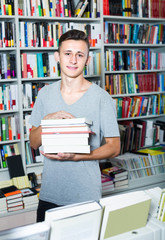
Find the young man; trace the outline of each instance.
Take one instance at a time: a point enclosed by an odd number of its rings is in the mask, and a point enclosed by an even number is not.
[[[31,148],[37,149],[41,144],[41,119],[56,119],[85,117],[93,121],[92,130],[97,134],[92,136],[90,140],[91,150],[91,154],[72,154],[68,153],[48,154],[41,152],[44,156],[44,163],[42,184],[40,194],[40,198],[37,216],[37,221],[44,221],[45,210],[53,207],[81,202],[91,200],[99,200],[101,197],[101,177],[98,160],[114,157],[120,153],[120,141],[114,102],[109,94],[104,90],[95,84],[88,81],[83,77],[83,72],[84,66],[88,64],[90,60],[89,53],[89,42],[84,32],[77,30],[70,30],[61,36],[59,43],[59,50],[55,54],[55,60],[60,63],[61,71],[61,80],[44,87],[40,90],[32,112],[30,122],[32,126],[30,137]],[[103,136],[105,139],[105,144],[101,146]]]

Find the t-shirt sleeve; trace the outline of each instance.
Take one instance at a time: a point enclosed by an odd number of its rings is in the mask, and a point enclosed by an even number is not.
[[[38,93],[37,98],[34,105],[31,115],[30,120],[29,118],[29,123],[34,126],[37,127],[40,125],[41,121],[42,118],[43,120],[44,115],[43,117],[44,113],[43,115],[43,105],[44,107],[43,100],[43,96],[42,98],[43,93],[43,89],[41,89]]]
[[[107,92],[101,99],[101,127],[102,135],[105,137],[116,137],[120,136],[119,131],[117,119],[116,107],[115,102],[109,94]]]

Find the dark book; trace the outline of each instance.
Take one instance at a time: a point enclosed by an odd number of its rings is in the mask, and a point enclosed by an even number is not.
[[[7,158],[7,162],[10,178],[11,178],[23,176],[25,176],[24,167],[23,169],[22,159],[21,155],[15,155],[11,156],[8,156]]]
[[[20,198],[22,198],[22,193],[16,186],[12,185],[4,188],[1,188],[1,190],[4,194],[6,198],[7,201],[11,199]]]

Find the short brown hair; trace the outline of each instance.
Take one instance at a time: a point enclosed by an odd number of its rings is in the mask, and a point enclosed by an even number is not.
[[[80,40],[85,41],[88,47],[88,51],[90,47],[90,46],[88,38],[86,34],[84,34],[86,33],[80,30],[72,29],[74,30],[70,30],[66,32],[62,35],[61,36],[59,40],[59,44],[58,51],[59,51],[62,44],[62,42],[66,41],[67,40]]]

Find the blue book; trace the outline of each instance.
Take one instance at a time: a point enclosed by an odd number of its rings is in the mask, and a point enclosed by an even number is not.
[[[25,47],[28,47],[28,35],[27,26],[27,22],[25,22]]]
[[[43,66],[43,62],[42,53],[37,53],[37,65],[38,77],[44,77]]]

